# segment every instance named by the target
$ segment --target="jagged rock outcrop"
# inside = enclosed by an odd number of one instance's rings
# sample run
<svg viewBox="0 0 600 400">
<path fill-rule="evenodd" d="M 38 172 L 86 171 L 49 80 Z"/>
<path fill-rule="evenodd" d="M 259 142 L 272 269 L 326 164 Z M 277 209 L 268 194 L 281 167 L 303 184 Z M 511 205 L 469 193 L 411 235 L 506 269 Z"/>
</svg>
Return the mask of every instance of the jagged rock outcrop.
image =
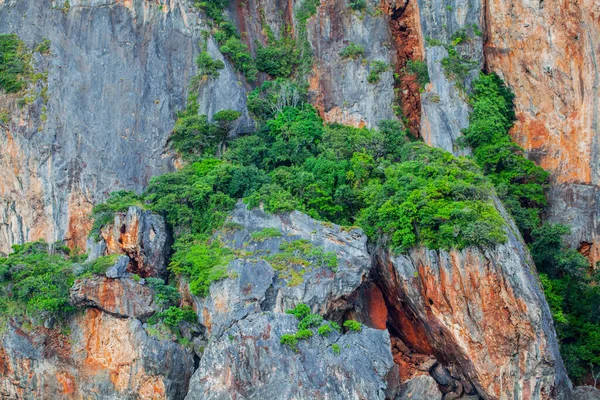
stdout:
<svg viewBox="0 0 600 400">
<path fill-rule="evenodd" d="M 194 364 L 192 355 L 171 340 L 157 340 L 147 334 L 139 320 L 131 318 L 118 318 L 94 308 L 90 308 L 72 319 L 67 326 L 70 331 L 68 336 L 55 329 L 36 328 L 29 333 L 12 323 L 2 338 L 0 356 L 3 374 L 0 378 L 0 396 L 12 399 L 76 399 L 83 398 L 120 399 L 135 396 L 151 399 L 180 399 L 185 395 Z"/>
<path fill-rule="evenodd" d="M 126 270 L 141 277 L 158 277 L 165 278 L 167 274 L 167 266 L 171 243 L 170 235 L 163 218 L 149 211 L 145 211 L 139 207 L 129 207 L 128 211 L 116 213 L 113 222 L 105 226 L 100 233 L 100 239 L 97 243 L 92 239 L 88 240 L 89 253 L 88 261 L 92 261 L 101 256 L 113 254 L 126 254 L 129 259 L 129 264 Z"/>
<path fill-rule="evenodd" d="M 515 93 L 517 122 L 512 132 L 515 141 L 526 149 L 530 158 L 552 173 L 552 184 L 548 194 L 549 205 L 548 218 L 554 221 L 572 225 L 571 246 L 581 248 L 593 263 L 600 260 L 600 223 L 598 214 L 600 175 L 599 155 L 600 77 L 600 4 L 595 0 L 569 1 L 553 4 L 543 1 L 532 3 L 515 0 L 492 0 L 487 2 L 485 17 L 487 21 L 485 55 L 487 68 L 498 73 Z"/>
<path fill-rule="evenodd" d="M 317 335 L 298 344 L 298 353 L 279 343 L 281 335 L 297 331 L 297 320 L 293 316 L 270 312 L 262 314 L 254 314 L 238 322 L 225 332 L 221 340 L 211 342 L 205 351 L 197 371 L 191 379 L 187 400 L 229 399 L 244 398 L 269 399 L 360 399 L 385 399 L 385 377 L 393 366 L 389 345 L 389 336 L 387 331 L 365 328 L 360 332 L 353 332 L 344 334 L 332 333 L 327 338 Z M 339 355 L 331 346 L 339 345 Z"/>
<path fill-rule="evenodd" d="M 461 387 L 460 391 L 469 395 L 478 394 L 485 398 L 570 398 L 571 384 L 566 374 L 558 348 L 551 315 L 527 249 L 518 234 L 513 223 L 507 228 L 508 242 L 485 250 L 471 248 L 460 251 L 435 251 L 417 247 L 405 255 L 393 255 L 383 250 L 377 253 L 377 276 L 389 309 L 389 323 L 407 345 L 420 353 L 433 355 L 439 360 L 451 360 L 452 376 Z"/>
<path fill-rule="evenodd" d="M 71 289 L 70 300 L 74 306 L 84 308 L 88 307 L 100 309 L 102 311 L 118 317 L 129 317 L 143 320 L 157 311 L 157 308 L 154 303 L 154 293 L 149 287 L 133 280 L 129 278 L 117 279 L 112 279 L 99 275 L 88 278 L 77 280 Z"/>
</svg>

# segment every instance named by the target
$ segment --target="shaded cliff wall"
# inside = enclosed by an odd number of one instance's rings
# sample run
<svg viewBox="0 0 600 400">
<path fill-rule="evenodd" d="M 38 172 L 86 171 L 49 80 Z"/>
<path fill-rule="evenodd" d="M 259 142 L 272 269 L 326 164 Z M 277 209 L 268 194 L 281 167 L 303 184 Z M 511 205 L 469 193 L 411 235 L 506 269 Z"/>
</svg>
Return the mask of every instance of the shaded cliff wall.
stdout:
<svg viewBox="0 0 600 400">
<path fill-rule="evenodd" d="M 0 2 L 0 33 L 16 33 L 31 47 L 46 38 L 51 41 L 51 55 L 36 58 L 36 70 L 48 73 L 48 104 L 39 99 L 29 106 L 19 109 L 16 97 L 3 96 L 0 108 L 10 110 L 10 122 L 0 127 L 0 142 L 3 155 L 0 161 L 0 252 L 8 252 L 12 244 L 43 238 L 50 242 L 65 239 L 73 246 L 83 247 L 90 226 L 88 216 L 93 204 L 103 199 L 112 191 L 123 188 L 141 191 L 152 175 L 164 173 L 172 168 L 172 159 L 165 151 L 165 144 L 174 124 L 176 112 L 184 107 L 189 82 L 195 71 L 194 57 L 199 50 L 201 23 L 188 1 L 170 0 L 161 2 L 101 0 L 71 0 L 67 11 L 60 1 L 6 0 Z M 245 109 L 245 91 L 231 67 L 227 66 L 219 78 L 206 84 L 200 93 L 201 111 L 210 115 L 223 108 Z M 210 42 L 209 51 L 219 58 L 217 48 Z"/>
<path fill-rule="evenodd" d="M 600 224 L 598 212 L 600 165 L 599 161 L 600 73 L 600 3 L 592 0 L 554 2 L 515 0 L 488 0 L 486 4 L 487 38 L 485 49 L 487 69 L 497 72 L 514 91 L 517 116 L 518 120 L 512 132 L 515 141 L 526 149 L 530 158 L 552 173 L 552 183 L 548 193 L 549 205 L 547 216 L 550 220 L 571 225 L 573 229 L 570 241 L 574 248 L 582 247 L 583 252 L 594 262 L 600 260 Z"/>
</svg>

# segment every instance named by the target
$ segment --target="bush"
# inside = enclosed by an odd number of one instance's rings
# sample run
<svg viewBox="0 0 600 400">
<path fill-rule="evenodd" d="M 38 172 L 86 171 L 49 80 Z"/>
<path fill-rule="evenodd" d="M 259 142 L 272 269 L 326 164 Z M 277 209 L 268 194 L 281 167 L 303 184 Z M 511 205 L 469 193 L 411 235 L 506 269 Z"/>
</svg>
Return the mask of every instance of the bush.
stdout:
<svg viewBox="0 0 600 400">
<path fill-rule="evenodd" d="M 265 228 L 260 231 L 254 232 L 251 235 L 251 239 L 256 242 L 263 242 L 268 239 L 282 236 L 282 234 L 280 230 L 276 228 Z"/>
<path fill-rule="evenodd" d="M 309 315 L 311 310 L 310 309 L 306 304 L 300 303 L 293 309 L 287 310 L 286 313 L 289 314 L 294 315 L 298 320 L 302 320 L 303 319 L 308 315 Z"/>
<path fill-rule="evenodd" d="M 343 326 L 349 330 L 350 331 L 356 332 L 360 332 L 362 329 L 362 324 L 354 320 L 348 320 L 344 322 Z"/>
<path fill-rule="evenodd" d="M 530 232 L 540 224 L 540 213 L 546 203 L 544 188 L 548 181 L 549 174 L 524 156 L 522 149 L 513 143 L 508 132 L 512 128 L 515 117 L 513 109 L 513 95 L 496 74 L 481 74 L 478 80 L 473 83 L 474 91 L 469 100 L 473 108 L 469 121 L 469 127 L 463 131 L 462 141 L 473 149 L 474 158 L 494 185 L 499 196 L 513 217 L 524 237 L 528 240 Z"/>
<path fill-rule="evenodd" d="M 199 75 L 202 80 L 212 77 L 217 77 L 221 74 L 219 71 L 223 69 L 225 65 L 222 61 L 218 60 L 214 60 L 207 51 L 202 51 L 195 61 L 197 65 L 199 70 Z"/>
<path fill-rule="evenodd" d="M 363 46 L 351 42 L 339 53 L 340 57 L 344 59 L 351 59 L 355 60 L 364 57 L 365 53 L 365 50 Z"/>
<path fill-rule="evenodd" d="M 300 330 L 305 329 L 318 327 L 322 324 L 323 320 L 323 317 L 317 314 L 310 314 L 306 316 L 300 321 L 298 326 Z"/>
<path fill-rule="evenodd" d="M 182 309 L 178 307 L 172 306 L 160 314 L 159 318 L 160 317 L 165 325 L 171 329 L 178 328 L 179 324 L 183 321 L 194 323 L 197 321 L 197 316 L 193 310 L 189 308 Z"/>
<path fill-rule="evenodd" d="M 327 337 L 329 334 L 333 332 L 333 329 L 330 324 L 324 324 L 318 328 L 318 333 L 319 335 Z"/>
<path fill-rule="evenodd" d="M 259 46 L 256 51 L 256 64 L 258 71 L 264 72 L 276 78 L 287 78 L 291 76 L 300 61 L 300 51 L 297 47 L 295 40 L 290 35 L 284 35 L 281 39 L 277 40 L 269 30 L 269 39 L 267 47 Z"/>
<path fill-rule="evenodd" d="M 15 34 L 0 35 L 0 89 L 8 93 L 15 93 L 24 89 L 28 84 L 28 77 L 32 72 L 32 68 L 30 64 L 30 57 L 24 44 Z"/>
<path fill-rule="evenodd" d="M 356 11 L 361 11 L 365 10 L 367 5 L 365 0 L 350 0 L 349 4 L 350 8 Z"/>
<path fill-rule="evenodd" d="M 380 61 L 374 61 L 370 63 L 369 74 L 367 80 L 370 84 L 375 84 L 379 82 L 381 73 L 388 71 L 391 67 L 386 62 Z"/>
<path fill-rule="evenodd" d="M 166 306 L 175 305 L 180 301 L 181 296 L 176 287 L 169 285 L 167 285 L 163 279 L 150 277 L 145 279 L 146 283 L 154 292 L 154 298 L 157 303 L 162 306 Z"/>
<path fill-rule="evenodd" d="M 408 73 L 416 75 L 418 84 L 423 88 L 430 82 L 430 77 L 429 77 L 427 64 L 423 61 L 419 60 L 408 60 L 406 65 L 406 69 Z"/>
<path fill-rule="evenodd" d="M 42 241 L 13 246 L 14 252 L 6 257 L 0 257 L 0 316 L 5 320 L 23 314 L 27 314 L 33 317 L 50 317 L 65 318 L 73 309 L 69 303 L 69 291 L 74 282 L 73 265 L 73 260 L 63 253 L 50 254 L 48 244 Z"/>
</svg>

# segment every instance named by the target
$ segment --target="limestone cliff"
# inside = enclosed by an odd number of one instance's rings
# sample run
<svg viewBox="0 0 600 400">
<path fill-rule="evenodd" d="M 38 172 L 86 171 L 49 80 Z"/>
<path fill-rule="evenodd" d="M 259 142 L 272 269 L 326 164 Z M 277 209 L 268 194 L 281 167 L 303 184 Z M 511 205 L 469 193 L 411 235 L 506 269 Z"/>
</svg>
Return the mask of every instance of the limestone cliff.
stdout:
<svg viewBox="0 0 600 400">
<path fill-rule="evenodd" d="M 141 191 L 152 177 L 176 169 L 180 163 L 167 144 L 179 110 L 184 109 L 208 19 L 188 0 L 0 0 L 0 34 L 15 33 L 31 48 L 48 38 L 51 51 L 32 57 L 35 71 L 48 76 L 35 84 L 36 97 L 23 106 L 16 95 L 0 94 L 0 111 L 8 110 L 8 118 L 0 123 L 0 253 L 9 253 L 11 245 L 43 238 L 49 242 L 64 241 L 72 248 L 88 248 L 90 260 L 109 254 L 122 255 L 107 272 L 79 279 L 71 289 L 71 304 L 78 309 L 61 331 L 52 321 L 33 329 L 21 320 L 12 320 L 0 340 L 0 395 L 7 398 L 92 398 L 247 399 L 284 398 L 453 399 L 457 398 L 522 399 L 571 398 L 573 392 L 558 350 L 551 315 L 526 246 L 500 203 L 495 204 L 507 222 L 508 242 L 487 250 L 472 248 L 447 252 L 415 248 L 405 255 L 393 255 L 386 248 L 369 247 L 362 231 L 324 224 L 298 212 L 272 216 L 239 204 L 229 218 L 230 228 L 215 233 L 235 255 L 225 278 L 214 283 L 205 297 L 192 295 L 187 281 L 177 281 L 181 305 L 193 307 L 199 324 L 180 324 L 177 335 L 153 331 L 148 320 L 162 311 L 146 278 L 166 278 L 172 235 L 162 218 L 137 207 L 116 215 L 94 240 L 88 240 L 91 207 L 119 188 Z M 346 0 L 323 0 L 304 26 L 296 19 L 302 0 L 233 0 L 226 11 L 252 52 L 266 40 L 266 26 L 279 38 L 286 32 L 307 41 L 314 59 L 307 76 L 309 99 L 326 121 L 373 128 L 382 120 L 397 118 L 429 144 L 457 154 L 469 154 L 457 141 L 468 122 L 470 84 L 481 68 L 498 73 L 514 91 L 518 121 L 511 134 L 533 160 L 552 172 L 547 218 L 573 225 L 571 244 L 598 262 L 598 150 L 600 6 L 591 0 L 561 2 L 513 0 L 401 0 L 367 1 L 363 10 L 354 10 Z M 246 94 L 268 77 L 261 73 L 257 83 L 249 83 L 220 52 L 213 37 L 205 45 L 212 58 L 225 61 L 222 71 L 199 87 L 200 112 L 210 117 L 223 108 L 242 112 L 238 133 L 254 127 L 246 106 Z M 300 341 L 296 350 L 280 344 L 282 336 L 297 331 L 297 320 L 284 312 L 302 302 L 333 323 L 352 317 L 365 324 L 359 332 L 337 332 Z M 337 255 L 337 269 L 309 262 L 306 270 L 296 271 L 269 261 L 267 255 L 279 254 L 281 244 L 299 240 Z M 430 81 L 421 88 L 414 74 L 407 73 L 408 61 L 424 60 Z M 449 74 L 440 63 L 453 52 L 467 68 L 460 76 Z M 351 42 L 365 47 L 363 59 L 346 59 L 339 54 Z M 252 234 L 268 227 L 283 234 L 253 243 Z M 376 81 L 368 82 L 374 61 L 386 66 Z M 581 396 L 594 396 L 594 391 L 578 390 Z"/>
</svg>

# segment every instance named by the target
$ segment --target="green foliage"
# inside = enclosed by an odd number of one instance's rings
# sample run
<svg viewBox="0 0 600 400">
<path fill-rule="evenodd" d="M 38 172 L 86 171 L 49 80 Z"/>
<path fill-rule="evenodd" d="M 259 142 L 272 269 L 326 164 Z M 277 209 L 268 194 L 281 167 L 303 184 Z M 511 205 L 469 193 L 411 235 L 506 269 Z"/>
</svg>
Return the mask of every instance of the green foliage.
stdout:
<svg viewBox="0 0 600 400">
<path fill-rule="evenodd" d="M 186 276 L 190 281 L 190 290 L 192 294 L 204 297 L 209 293 L 210 284 L 214 281 L 222 279 L 227 276 L 227 265 L 233 258 L 233 254 L 231 250 L 225 247 L 222 247 L 218 241 L 211 241 L 199 236 L 190 236 L 179 237 L 173 245 L 174 252 L 170 264 L 170 269 L 174 274 Z"/>
<path fill-rule="evenodd" d="M 469 127 L 463 131 L 463 142 L 472 148 L 475 159 L 495 187 L 498 195 L 514 218 L 520 230 L 527 239 L 531 230 L 540 225 L 539 214 L 546 203 L 544 188 L 548 180 L 549 174 L 524 156 L 522 149 L 512 142 L 508 133 L 513 124 L 515 117 L 512 103 L 514 96 L 496 74 L 482 75 L 473 83 L 474 91 L 470 98 L 470 103 L 473 108 L 470 118 Z"/>
<path fill-rule="evenodd" d="M 290 309 L 285 312 L 289 314 L 296 316 L 297 319 L 300 320 L 304 319 L 307 315 L 309 315 L 311 311 L 309 307 L 306 304 L 300 303 L 294 309 Z"/>
<path fill-rule="evenodd" d="M 597 282 L 589 273 L 589 261 L 575 250 L 567 247 L 563 244 L 563 236 L 570 233 L 569 228 L 562 225 L 545 224 L 533 230 L 531 234 L 533 241 L 530 246 L 532 256 L 539 271 L 545 295 L 551 310 L 560 344 L 561 353 L 570 377 L 577 383 L 584 384 L 586 376 L 591 368 L 598 370 L 600 366 L 600 289 Z"/>
<path fill-rule="evenodd" d="M 380 79 L 380 75 L 390 69 L 390 65 L 383 61 L 374 61 L 370 63 L 369 74 L 367 80 L 369 83 L 374 84 L 378 83 Z"/>
<path fill-rule="evenodd" d="M 318 333 L 319 335 L 327 337 L 329 334 L 333 332 L 333 329 L 330 324 L 322 324 L 318 329 Z"/>
<path fill-rule="evenodd" d="M 365 50 L 363 46 L 350 42 L 339 54 L 341 58 L 346 59 L 351 59 L 355 60 L 363 58 L 365 54 Z"/>
<path fill-rule="evenodd" d="M 298 328 L 302 330 L 310 328 L 315 328 L 319 327 L 322 323 L 323 321 L 323 317 L 317 314 L 310 314 L 306 316 L 299 322 Z"/>
<path fill-rule="evenodd" d="M 298 337 L 294 334 L 285 334 L 281 336 L 280 340 L 280 344 L 289 346 L 292 350 L 296 352 L 298 351 L 297 347 L 298 341 Z"/>
<path fill-rule="evenodd" d="M 100 257 L 95 260 L 85 267 L 85 272 L 91 274 L 95 274 L 100 275 L 105 274 L 110 267 L 114 266 L 117 261 L 121 256 L 121 254 L 111 254 L 113 255 L 108 255 Z"/>
<path fill-rule="evenodd" d="M 220 71 L 226 66 L 222 61 L 218 60 L 214 60 L 207 51 L 202 51 L 196 59 L 196 63 L 198 67 L 200 80 L 204 80 L 213 77 L 217 78 L 220 74 L 219 70 Z"/>
<path fill-rule="evenodd" d="M 460 52 L 456 49 L 455 45 L 448 45 L 446 48 L 448 52 L 448 56 L 442 59 L 441 63 L 445 73 L 448 78 L 456 81 L 460 85 L 475 68 L 477 68 L 478 64 L 477 60 L 472 60 L 460 54 Z M 455 40 L 461 40 L 459 38 Z"/>
<path fill-rule="evenodd" d="M 123 190 L 111 193 L 111 195 L 105 202 L 97 204 L 92 211 L 92 216 L 94 220 L 90 233 L 93 235 L 97 235 L 99 230 L 106 225 L 112 223 L 114 220 L 114 214 L 117 212 L 122 212 L 127 211 L 129 207 L 133 206 L 144 207 L 142 197 L 131 191 L 126 191 Z"/>
<path fill-rule="evenodd" d="M 167 285 L 163 279 L 150 277 L 145 279 L 147 285 L 153 290 L 154 294 L 154 298 L 156 302 L 162 306 L 168 306 L 175 305 L 180 301 L 181 296 L 176 287 L 171 285 Z"/>
<path fill-rule="evenodd" d="M 180 322 L 184 321 L 188 322 L 193 323 L 197 322 L 197 316 L 193 310 L 189 308 L 182 309 L 178 307 L 172 306 L 167 309 L 164 312 L 160 313 L 160 317 L 165 325 L 171 329 L 178 328 Z"/>
<path fill-rule="evenodd" d="M 406 65 L 406 69 L 408 73 L 416 75 L 418 84 L 423 88 L 430 82 L 430 77 L 429 77 L 427 64 L 423 61 L 419 60 L 408 60 Z"/>
<path fill-rule="evenodd" d="M 72 270 L 73 261 L 63 252 L 50 254 L 48 244 L 39 241 L 20 245 L 13 246 L 14 252 L 6 257 L 0 257 L 0 316 L 6 323 L 6 318 L 15 317 L 24 314 L 34 317 L 65 317 L 73 310 L 69 303 L 69 290 L 75 279 Z"/>
<path fill-rule="evenodd" d="M 302 329 L 302 328 L 298 330 L 296 334 L 296 338 L 299 340 L 306 340 L 312 337 L 313 336 L 313 332 L 309 329 Z"/>
<path fill-rule="evenodd" d="M 350 8 L 355 11 L 363 11 L 365 10 L 367 5 L 366 0 L 350 0 L 349 5 Z"/>
<path fill-rule="evenodd" d="M 362 324 L 354 320 L 346 320 L 343 325 L 344 327 L 350 331 L 356 332 L 360 332 L 362 329 Z"/>
<path fill-rule="evenodd" d="M 251 239 L 256 242 L 263 242 L 268 239 L 282 236 L 282 234 L 280 230 L 276 228 L 265 228 L 260 231 L 254 232 L 251 235 Z"/>
<path fill-rule="evenodd" d="M 44 39 L 34 48 L 34 52 L 36 52 L 45 55 L 50 54 L 51 41 L 48 39 Z"/>
<path fill-rule="evenodd" d="M 265 121 L 274 117 L 286 107 L 296 108 L 305 103 L 306 95 L 306 90 L 287 79 L 280 78 L 270 81 L 265 81 L 262 85 L 251 92 L 248 96 L 248 108 L 251 114 L 260 121 Z M 256 136 L 250 136 L 249 138 L 256 138 Z"/>
<path fill-rule="evenodd" d="M 267 29 L 269 38 L 267 47 L 259 46 L 256 51 L 256 65 L 258 70 L 277 78 L 286 78 L 290 77 L 300 62 L 301 53 L 296 42 L 290 34 L 283 34 L 280 39 L 276 39 L 270 30 L 271 29 Z"/>
<path fill-rule="evenodd" d="M 29 79 L 32 72 L 32 68 L 30 64 L 30 56 L 24 43 L 14 34 L 0 35 L 0 90 L 10 93 L 16 93 L 26 88 L 29 83 Z"/>
<path fill-rule="evenodd" d="M 332 346 L 332 350 L 335 355 L 339 355 L 341 350 L 339 345 L 337 344 L 333 344 Z"/>
</svg>

